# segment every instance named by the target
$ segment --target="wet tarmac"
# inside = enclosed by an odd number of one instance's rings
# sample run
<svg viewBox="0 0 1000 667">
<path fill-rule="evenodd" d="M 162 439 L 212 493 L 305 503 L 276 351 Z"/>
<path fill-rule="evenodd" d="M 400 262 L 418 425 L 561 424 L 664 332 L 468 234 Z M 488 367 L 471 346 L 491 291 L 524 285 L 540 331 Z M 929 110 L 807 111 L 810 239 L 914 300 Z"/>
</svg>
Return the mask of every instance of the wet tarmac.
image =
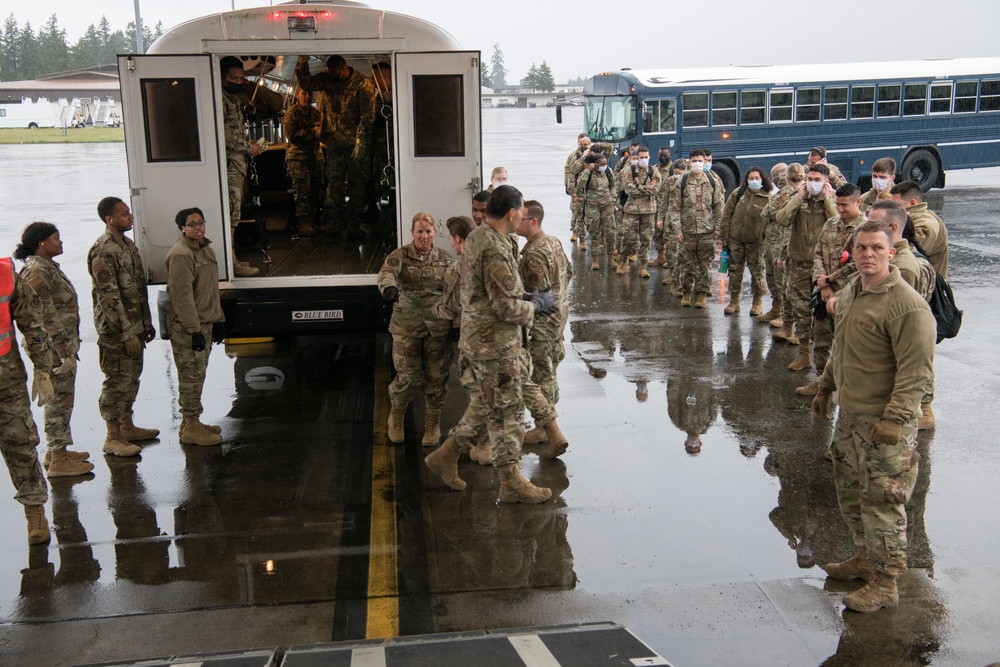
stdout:
<svg viewBox="0 0 1000 667">
<path fill-rule="evenodd" d="M 937 430 L 920 436 L 921 474 L 909 509 L 911 570 L 900 579 L 901 606 L 868 616 L 842 611 L 842 589 L 817 567 L 851 552 L 824 452 L 833 429 L 792 392 L 806 377 L 786 371 L 795 349 L 771 341 L 768 326 L 722 313 L 722 282 L 705 312 L 682 308 L 657 281 L 592 272 L 580 251 L 572 250 L 575 271 L 566 359 L 560 367 L 560 422 L 572 445 L 564 460 L 548 463 L 527 452 L 524 472 L 556 494 L 542 506 L 498 506 L 496 474 L 467 461 L 459 468 L 470 489 L 457 494 L 427 474 L 416 428 L 423 407 L 410 410 L 405 447 L 384 445 L 389 337 L 314 337 L 214 350 L 205 392 L 206 420 L 224 425 L 224 446 L 206 449 L 178 445 L 175 374 L 167 342 L 156 340 L 148 350 L 136 415 L 164 432 L 132 463 L 99 456 L 104 431 L 95 406 L 100 381 L 84 257 L 102 227 L 94 209 L 102 195 L 127 195 L 123 145 L 0 146 L 0 181 L 8 213 L 0 224 L 6 255 L 29 220 L 45 219 L 59 226 L 66 246 L 61 264 L 80 292 L 84 337 L 73 426 L 77 446 L 90 451 L 97 467 L 90 478 L 51 480 L 49 508 L 55 531 L 48 547 L 26 547 L 22 513 L 9 492 L 0 507 L 0 665 L 57 665 L 413 634 L 610 621 L 624 625 L 674 665 L 984 665 L 1000 660 L 1000 532 L 1000 456 L 996 435 L 1000 371 L 991 314 L 1000 310 L 992 276 L 1000 266 L 1000 169 L 948 174 L 949 187 L 928 197 L 948 224 L 951 242 L 950 279 L 966 317 L 959 337 L 937 346 Z M 554 125 L 552 110 L 484 110 L 484 171 L 503 163 L 514 184 L 549 207 L 544 227 L 568 245 L 568 201 L 561 187 L 561 167 L 581 124 L 568 108 L 566 125 Z M 453 378 L 444 425 L 456 422 L 465 403 Z"/>
</svg>

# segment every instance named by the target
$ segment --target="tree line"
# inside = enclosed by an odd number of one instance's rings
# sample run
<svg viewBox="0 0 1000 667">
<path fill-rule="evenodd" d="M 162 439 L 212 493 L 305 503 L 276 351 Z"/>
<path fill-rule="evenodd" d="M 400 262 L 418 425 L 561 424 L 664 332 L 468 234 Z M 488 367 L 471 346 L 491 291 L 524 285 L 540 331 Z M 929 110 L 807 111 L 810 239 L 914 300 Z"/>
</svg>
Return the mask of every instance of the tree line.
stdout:
<svg viewBox="0 0 1000 667">
<path fill-rule="evenodd" d="M 504 55 L 498 43 L 494 45 L 489 68 L 481 67 L 481 85 L 497 90 L 504 88 L 508 85 L 506 77 L 509 73 L 504 64 Z M 555 88 L 555 82 L 553 74 L 547 63 L 544 59 L 540 65 L 532 64 L 528 72 L 520 81 L 521 86 L 527 91 L 542 92 L 553 92 Z"/>
<path fill-rule="evenodd" d="M 4 21 L 0 37 L 0 81 L 30 80 L 46 74 L 116 63 L 116 56 L 121 53 L 134 53 L 136 49 L 136 30 L 134 22 L 129 22 L 124 30 L 113 30 L 104 15 L 97 24 L 91 24 L 80 38 L 73 44 L 68 42 L 66 30 L 59 27 L 57 17 L 54 13 L 36 33 L 29 21 L 20 27 L 14 15 L 10 14 Z M 158 22 L 153 30 L 144 24 L 142 31 L 144 51 L 163 31 L 162 22 Z"/>
</svg>

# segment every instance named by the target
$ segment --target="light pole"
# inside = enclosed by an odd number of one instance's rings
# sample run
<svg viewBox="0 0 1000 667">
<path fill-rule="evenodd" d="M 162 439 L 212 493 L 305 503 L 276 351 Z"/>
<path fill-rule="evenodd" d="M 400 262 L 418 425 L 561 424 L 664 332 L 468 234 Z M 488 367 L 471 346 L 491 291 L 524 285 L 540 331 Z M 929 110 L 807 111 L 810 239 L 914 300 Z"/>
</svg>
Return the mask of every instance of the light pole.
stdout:
<svg viewBox="0 0 1000 667">
<path fill-rule="evenodd" d="M 134 0 L 135 14 L 136 38 L 136 52 L 140 54 L 144 53 L 143 37 L 142 32 L 142 24 L 140 12 L 139 0 Z"/>
</svg>

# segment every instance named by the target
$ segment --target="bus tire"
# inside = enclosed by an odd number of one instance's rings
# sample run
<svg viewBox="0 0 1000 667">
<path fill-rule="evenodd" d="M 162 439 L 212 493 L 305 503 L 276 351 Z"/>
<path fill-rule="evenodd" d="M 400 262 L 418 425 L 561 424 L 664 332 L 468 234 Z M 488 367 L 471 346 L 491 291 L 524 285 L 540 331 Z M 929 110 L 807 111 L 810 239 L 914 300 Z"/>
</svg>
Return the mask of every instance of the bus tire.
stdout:
<svg viewBox="0 0 1000 667">
<path fill-rule="evenodd" d="M 719 162 L 712 165 L 712 170 L 719 176 L 723 183 L 725 191 L 725 195 L 727 196 L 738 186 L 738 180 L 735 173 L 731 167 L 724 163 Z"/>
<path fill-rule="evenodd" d="M 32 123 L 29 123 L 28 128 L 30 130 L 38 129 L 38 124 L 34 122 L 30 122 Z"/>
<path fill-rule="evenodd" d="M 931 151 L 927 149 L 915 149 L 904 158 L 900 173 L 903 180 L 910 180 L 915 182 L 920 186 L 922 191 L 926 192 L 936 185 L 940 177 L 941 167 L 938 157 Z"/>
</svg>

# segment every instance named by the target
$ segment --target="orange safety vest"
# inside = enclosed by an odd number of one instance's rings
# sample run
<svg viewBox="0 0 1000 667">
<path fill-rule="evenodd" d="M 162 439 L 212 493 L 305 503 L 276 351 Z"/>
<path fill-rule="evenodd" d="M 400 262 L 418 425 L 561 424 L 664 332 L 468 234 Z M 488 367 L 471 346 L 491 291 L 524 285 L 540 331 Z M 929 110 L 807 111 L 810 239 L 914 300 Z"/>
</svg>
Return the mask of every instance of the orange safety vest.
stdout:
<svg viewBox="0 0 1000 667">
<path fill-rule="evenodd" d="M 14 270 L 11 258 L 0 258 L 0 356 L 5 356 L 11 349 L 15 334 L 10 309 L 10 302 L 14 289 Z"/>
</svg>

